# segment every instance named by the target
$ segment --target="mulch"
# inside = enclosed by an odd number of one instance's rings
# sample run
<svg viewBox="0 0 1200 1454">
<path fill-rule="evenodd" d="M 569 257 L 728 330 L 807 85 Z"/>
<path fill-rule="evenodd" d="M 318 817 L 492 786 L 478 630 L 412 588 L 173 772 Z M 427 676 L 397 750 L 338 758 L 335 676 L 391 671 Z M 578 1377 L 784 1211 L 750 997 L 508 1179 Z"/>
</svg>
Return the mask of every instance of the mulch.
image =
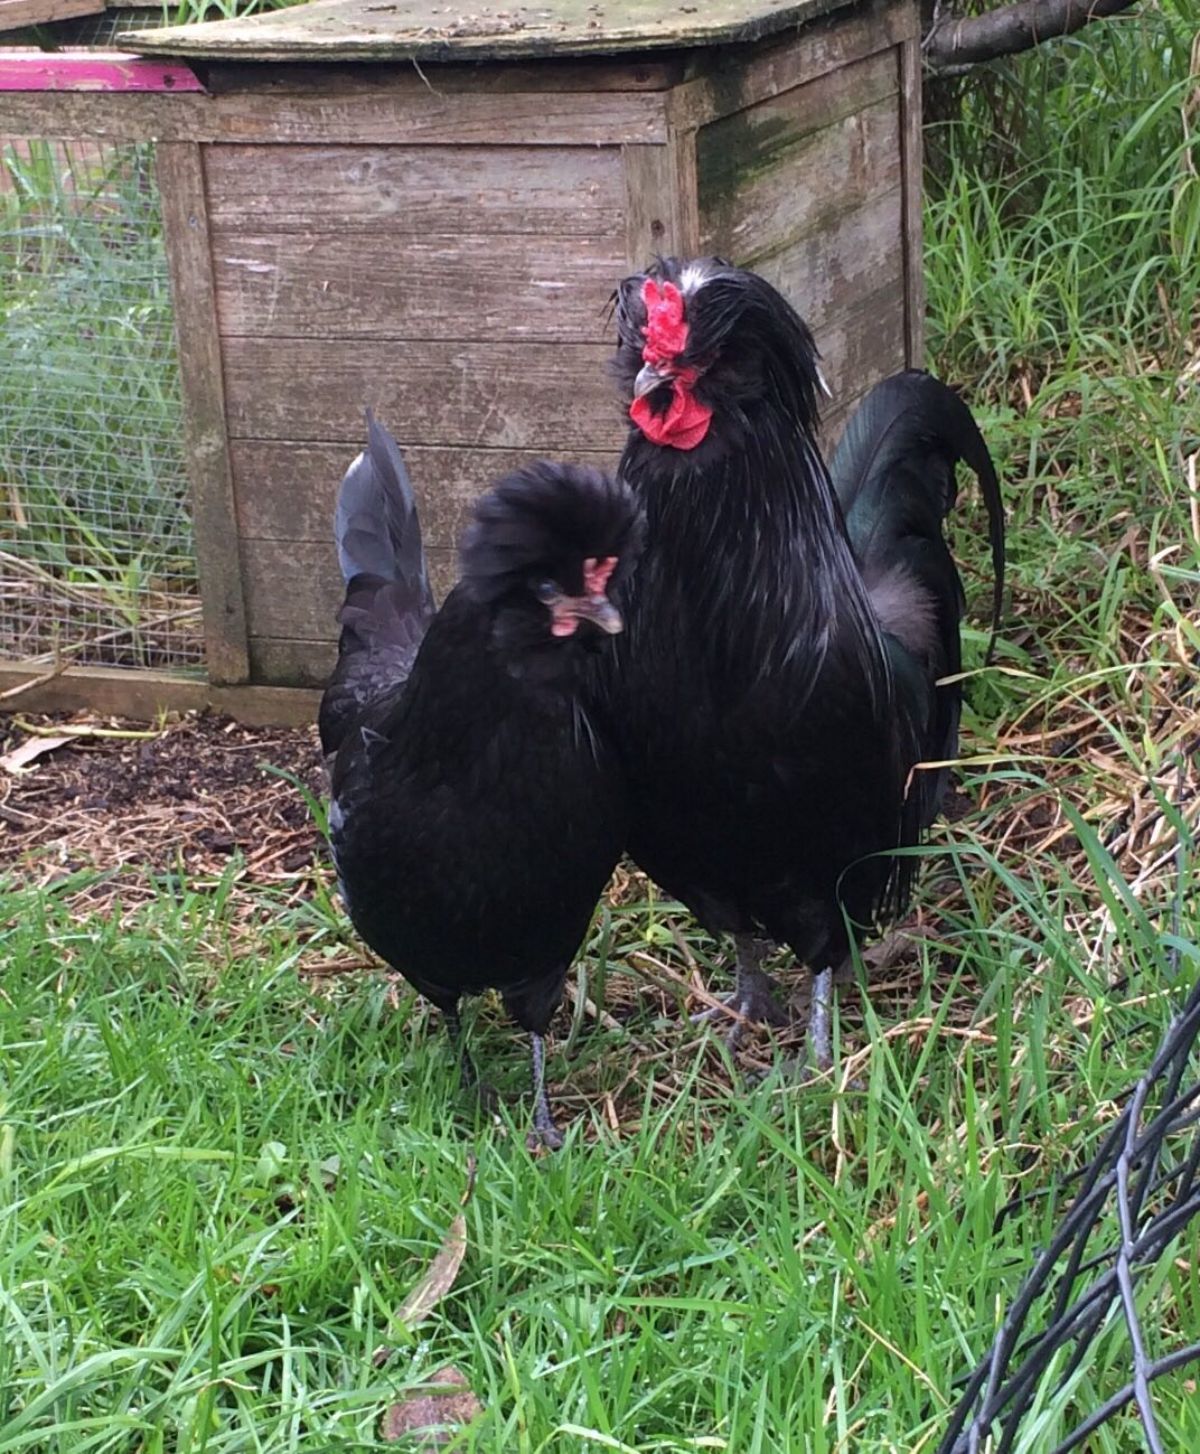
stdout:
<svg viewBox="0 0 1200 1454">
<path fill-rule="evenodd" d="M 161 726 L 79 714 L 0 718 L 0 759 L 32 737 L 48 743 L 63 734 L 73 739 L 48 751 L 17 772 L 0 771 L 0 873 L 12 872 L 25 882 L 46 885 L 82 870 L 144 869 L 146 880 L 156 874 L 184 874 L 191 882 L 219 878 L 239 854 L 241 882 L 279 887 L 308 872 L 320 853 L 320 836 L 298 783 L 318 799 L 324 789 L 315 729 L 250 729 L 218 715 L 192 714 Z M 137 875 L 122 875 L 126 895 Z"/>
</svg>

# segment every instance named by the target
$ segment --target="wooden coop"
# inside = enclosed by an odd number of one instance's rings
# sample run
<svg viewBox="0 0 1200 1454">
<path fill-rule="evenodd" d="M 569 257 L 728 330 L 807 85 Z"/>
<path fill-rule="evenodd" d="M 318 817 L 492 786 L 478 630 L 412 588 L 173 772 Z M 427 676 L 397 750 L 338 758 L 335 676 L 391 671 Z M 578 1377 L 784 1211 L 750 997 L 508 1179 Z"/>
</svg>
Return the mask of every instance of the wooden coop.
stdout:
<svg viewBox="0 0 1200 1454">
<path fill-rule="evenodd" d="M 626 427 L 606 369 L 614 341 L 608 305 L 616 280 L 660 254 L 717 254 L 760 271 L 790 298 L 813 328 L 833 395 L 825 429 L 832 440 L 857 399 L 883 375 L 922 359 L 920 62 L 917 0 L 706 0 L 670 7 L 655 0 L 554 0 L 468 12 L 447 0 L 320 0 L 294 10 L 121 37 L 123 46 L 155 60 L 108 62 L 154 80 L 115 89 L 73 84 L 68 63 L 51 89 L 0 89 L 0 134 L 154 139 L 178 335 L 195 544 L 203 609 L 206 681 L 110 671 L 61 673 L 21 699 L 21 706 L 95 702 L 130 712 L 208 702 L 257 721 L 309 719 L 333 658 L 341 587 L 330 529 L 339 478 L 364 439 L 363 406 L 369 403 L 396 434 L 410 464 L 438 589 L 454 580 L 456 538 L 468 503 L 495 477 L 529 457 L 556 456 L 614 466 Z"/>
</svg>

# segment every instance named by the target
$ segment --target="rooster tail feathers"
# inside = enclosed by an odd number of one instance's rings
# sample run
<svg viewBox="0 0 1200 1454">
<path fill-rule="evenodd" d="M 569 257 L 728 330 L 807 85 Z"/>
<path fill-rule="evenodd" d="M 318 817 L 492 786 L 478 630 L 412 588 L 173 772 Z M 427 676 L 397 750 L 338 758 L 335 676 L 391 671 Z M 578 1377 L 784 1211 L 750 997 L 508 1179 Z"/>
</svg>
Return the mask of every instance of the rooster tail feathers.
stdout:
<svg viewBox="0 0 1200 1454">
<path fill-rule="evenodd" d="M 433 601 L 423 549 L 415 496 L 401 451 L 389 431 L 366 409 L 368 441 L 366 450 L 355 459 L 343 477 L 335 513 L 335 537 L 342 576 L 347 585 L 357 576 L 366 575 L 397 585 L 412 611 L 423 616 L 432 615 Z"/>
<path fill-rule="evenodd" d="M 998 478 L 988 449 L 968 406 L 949 388 L 925 371 L 909 370 L 885 379 L 870 392 L 843 433 L 829 469 L 855 551 L 864 567 L 870 569 L 872 553 L 889 553 L 898 535 L 914 533 L 925 538 L 941 537 L 941 526 L 956 500 L 955 465 L 961 459 L 976 473 L 988 516 L 993 568 L 991 637 L 986 660 L 991 661 L 1002 612 L 1005 569 L 1005 522 Z"/>
<path fill-rule="evenodd" d="M 964 460 L 977 474 L 988 515 L 994 570 L 991 655 L 999 622 L 1004 582 L 1004 522 L 998 480 L 987 448 L 968 406 L 947 387 L 926 372 L 906 371 L 882 381 L 867 396 L 845 431 L 831 463 L 831 479 L 871 604 L 883 627 L 907 741 L 902 761 L 943 761 L 956 757 L 961 689 L 957 683 L 937 689 L 938 680 L 958 674 L 963 597 L 959 574 L 944 535 L 944 521 L 957 502 L 956 464 Z M 917 771 L 906 786 L 899 836 L 902 846 L 916 844 L 936 814 L 950 775 L 943 769 Z M 888 913 L 906 902 L 917 861 L 898 857 L 881 907 Z"/>
</svg>

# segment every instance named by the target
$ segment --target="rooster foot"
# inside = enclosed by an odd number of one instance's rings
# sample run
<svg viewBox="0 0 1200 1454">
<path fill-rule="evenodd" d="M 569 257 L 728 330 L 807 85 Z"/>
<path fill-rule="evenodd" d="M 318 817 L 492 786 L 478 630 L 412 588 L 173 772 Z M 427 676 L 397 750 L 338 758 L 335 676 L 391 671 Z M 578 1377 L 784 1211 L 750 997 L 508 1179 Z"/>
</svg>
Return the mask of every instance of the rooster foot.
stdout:
<svg viewBox="0 0 1200 1454">
<path fill-rule="evenodd" d="M 731 1052 L 739 1046 L 744 1036 L 747 1023 L 783 1026 L 789 1023 L 789 1015 L 775 998 L 772 979 L 761 970 L 740 971 L 735 989 L 728 995 L 721 997 L 720 1004 L 691 1017 L 693 1023 L 716 1023 L 733 1016 L 738 1017 L 726 1035 L 726 1043 Z"/>
<path fill-rule="evenodd" d="M 832 1042 L 830 1007 L 835 983 L 843 982 L 838 973 L 829 967 L 813 976 L 810 1015 L 805 1058 L 798 1066 L 801 1083 L 824 1077 L 832 1071 L 834 1062 Z M 846 1089 L 862 1092 L 866 1087 L 862 1081 L 856 1078 L 846 1082 Z"/>
</svg>

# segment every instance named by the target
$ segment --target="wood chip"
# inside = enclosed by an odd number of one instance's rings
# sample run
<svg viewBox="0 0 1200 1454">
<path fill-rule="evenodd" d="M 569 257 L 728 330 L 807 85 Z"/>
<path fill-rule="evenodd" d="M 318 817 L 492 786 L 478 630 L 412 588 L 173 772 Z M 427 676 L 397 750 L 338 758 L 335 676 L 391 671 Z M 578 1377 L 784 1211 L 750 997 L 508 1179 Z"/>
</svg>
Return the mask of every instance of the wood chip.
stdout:
<svg viewBox="0 0 1200 1454">
<path fill-rule="evenodd" d="M 20 775 L 33 771 L 33 765 L 37 759 L 73 742 L 76 736 L 72 735 L 64 735 L 30 737 L 0 758 L 0 768 L 13 775 Z"/>
</svg>

